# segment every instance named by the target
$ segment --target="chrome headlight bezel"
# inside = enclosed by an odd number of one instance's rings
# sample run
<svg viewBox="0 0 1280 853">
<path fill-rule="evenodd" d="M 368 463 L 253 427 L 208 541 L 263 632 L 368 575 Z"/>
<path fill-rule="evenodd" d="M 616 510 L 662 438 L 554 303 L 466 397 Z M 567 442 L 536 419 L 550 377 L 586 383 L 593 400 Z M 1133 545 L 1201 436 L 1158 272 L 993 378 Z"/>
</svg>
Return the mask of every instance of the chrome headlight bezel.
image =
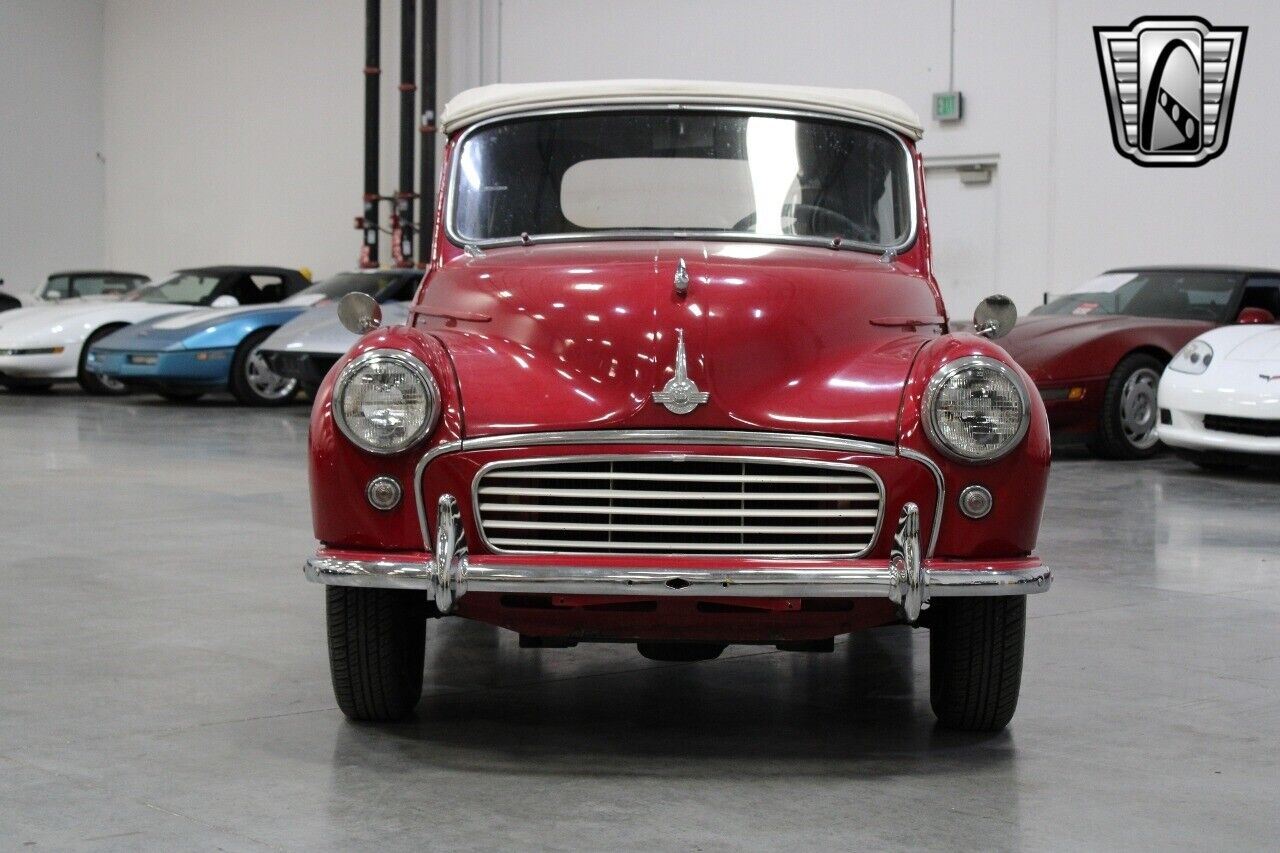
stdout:
<svg viewBox="0 0 1280 853">
<path fill-rule="evenodd" d="M 401 453 L 413 447 L 434 429 L 440 418 L 441 406 L 439 387 L 430 370 L 419 359 L 402 350 L 384 349 L 367 350 L 344 367 L 334 385 L 331 411 L 336 425 L 341 433 L 353 444 L 364 451 L 381 456 L 389 456 Z M 426 414 L 421 423 L 393 446 L 383 447 L 369 444 L 359 437 L 347 422 L 344 407 L 345 394 L 352 381 L 367 369 L 385 363 L 392 363 L 407 370 L 421 384 L 427 403 Z"/>
<path fill-rule="evenodd" d="M 1214 358 L 1215 353 L 1211 345 L 1202 339 L 1194 339 L 1182 348 L 1169 363 L 1169 369 L 1189 375 L 1201 375 L 1206 372 Z"/>
<path fill-rule="evenodd" d="M 922 402 L 921 417 L 926 435 L 935 448 L 949 458 L 967 464 L 985 464 L 997 461 L 1010 453 L 1020 445 L 1029 428 L 1031 418 L 1030 399 L 1024 382 L 1010 366 L 988 356 L 972 355 L 950 361 L 941 366 L 927 384 Z M 993 452 L 977 456 L 967 454 L 947 443 L 935 420 L 938 413 L 936 404 L 937 398 L 943 387 L 957 373 L 974 369 L 982 369 L 994 372 L 1009 382 L 1017 393 L 1021 408 L 1020 426 L 1010 440 Z"/>
</svg>

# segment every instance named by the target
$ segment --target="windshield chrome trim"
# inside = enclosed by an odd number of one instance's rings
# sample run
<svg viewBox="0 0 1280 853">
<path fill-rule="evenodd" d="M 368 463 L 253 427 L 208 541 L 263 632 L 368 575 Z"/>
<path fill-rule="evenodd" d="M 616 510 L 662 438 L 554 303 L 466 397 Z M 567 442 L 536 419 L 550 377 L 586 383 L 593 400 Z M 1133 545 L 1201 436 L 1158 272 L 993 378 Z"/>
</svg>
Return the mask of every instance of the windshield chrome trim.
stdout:
<svg viewBox="0 0 1280 853">
<path fill-rule="evenodd" d="M 891 137 L 901 147 L 905 160 L 909 207 L 908 230 L 902 241 L 892 245 L 865 243 L 847 239 L 834 246 L 831 237 L 803 237 L 783 235 L 763 235 L 729 231 L 652 229 L 622 229 L 580 233 L 528 235 L 528 244 L 581 242 L 651 240 L 707 240 L 813 246 L 835 251 L 857 251 L 881 255 L 889 251 L 898 256 L 913 247 L 918 236 L 919 191 L 915 160 L 908 145 L 898 133 L 873 122 L 813 111 L 762 108 L 728 105 L 671 103 L 667 105 L 606 105 L 536 110 L 497 116 L 467 127 L 456 139 L 451 151 L 444 211 L 444 232 L 449 242 L 460 249 L 469 245 L 481 249 L 526 245 L 520 235 L 482 240 L 462 238 L 454 229 L 456 197 L 462 149 L 472 133 L 493 125 L 540 117 L 605 112 L 708 112 L 815 119 L 864 127 Z"/>
</svg>

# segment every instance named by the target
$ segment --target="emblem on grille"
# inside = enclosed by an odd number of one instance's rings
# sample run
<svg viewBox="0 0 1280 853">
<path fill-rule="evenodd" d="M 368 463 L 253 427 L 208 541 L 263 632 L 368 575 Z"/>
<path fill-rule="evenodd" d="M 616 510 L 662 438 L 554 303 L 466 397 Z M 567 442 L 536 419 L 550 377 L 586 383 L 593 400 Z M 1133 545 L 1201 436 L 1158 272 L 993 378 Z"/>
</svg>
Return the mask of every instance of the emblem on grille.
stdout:
<svg viewBox="0 0 1280 853">
<path fill-rule="evenodd" d="M 682 329 L 676 329 L 678 339 L 673 378 L 668 381 L 661 391 L 652 392 L 653 401 L 663 404 L 673 414 L 683 415 L 691 413 L 697 406 L 709 401 L 709 393 L 700 390 L 687 374 L 687 359 Z"/>
<path fill-rule="evenodd" d="M 1128 28 L 1094 27 L 1097 54 L 1112 125 L 1114 146 L 1121 155 L 1142 166 L 1199 166 L 1225 151 L 1248 27 L 1214 27 L 1202 18 L 1153 16 L 1136 19 Z"/>
</svg>

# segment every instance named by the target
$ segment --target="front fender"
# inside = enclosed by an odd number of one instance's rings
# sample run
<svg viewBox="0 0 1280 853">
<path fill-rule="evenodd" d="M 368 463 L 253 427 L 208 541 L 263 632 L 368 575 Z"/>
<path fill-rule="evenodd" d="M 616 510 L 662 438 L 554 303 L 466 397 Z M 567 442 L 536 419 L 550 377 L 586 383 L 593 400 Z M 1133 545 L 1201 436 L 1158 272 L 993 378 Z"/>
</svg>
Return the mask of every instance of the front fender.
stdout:
<svg viewBox="0 0 1280 853">
<path fill-rule="evenodd" d="M 940 531 L 934 554 L 939 557 L 1008 557 L 1028 555 L 1035 547 L 1050 464 L 1049 428 L 1045 408 L 1030 377 L 1001 347 L 973 334 L 952 334 L 933 340 L 918 353 L 904 391 L 899 427 L 900 447 L 928 456 L 942 471 L 946 492 Z M 933 446 L 924 431 L 922 417 L 923 398 L 928 381 L 947 363 L 971 355 L 987 356 L 1010 367 L 1024 383 L 1030 404 L 1030 423 L 1026 435 L 1012 452 L 990 464 L 968 464 L 954 461 Z M 981 485 L 990 490 L 994 498 L 993 510 L 985 517 L 974 521 L 959 511 L 957 499 L 961 490 L 969 485 Z"/>
<path fill-rule="evenodd" d="M 415 465 L 430 448 L 441 443 L 458 440 L 462 433 L 460 396 L 454 370 L 443 346 L 434 337 L 411 327 L 397 326 L 378 329 L 363 336 L 329 373 L 317 393 L 310 420 L 309 468 L 314 536 L 327 546 L 397 551 L 421 551 L 424 547 L 414 496 Z M 338 429 L 332 414 L 334 383 L 351 359 L 373 349 L 392 349 L 406 352 L 423 362 L 436 380 L 441 396 L 441 417 L 435 429 L 422 441 L 405 451 L 387 457 L 369 453 L 350 442 Z M 399 506 L 389 511 L 376 510 L 366 501 L 365 490 L 369 480 L 378 475 L 390 475 L 399 481 L 405 494 Z"/>
</svg>

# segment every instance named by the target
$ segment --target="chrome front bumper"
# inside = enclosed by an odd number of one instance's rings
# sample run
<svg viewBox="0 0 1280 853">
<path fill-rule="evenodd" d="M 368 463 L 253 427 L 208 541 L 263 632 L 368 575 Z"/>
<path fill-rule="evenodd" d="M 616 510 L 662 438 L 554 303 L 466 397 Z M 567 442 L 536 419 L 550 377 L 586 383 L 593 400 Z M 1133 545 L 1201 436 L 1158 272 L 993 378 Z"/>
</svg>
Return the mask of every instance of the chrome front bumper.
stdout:
<svg viewBox="0 0 1280 853">
<path fill-rule="evenodd" d="M 564 555 L 564 565 L 529 558 L 526 562 L 468 554 L 457 500 L 444 494 L 438 504 L 434 557 L 417 561 L 367 560 L 322 553 L 307 560 L 304 568 L 307 579 L 328 585 L 422 590 L 446 614 L 466 592 L 664 597 L 824 598 L 885 597 L 900 605 L 907 620 L 914 622 L 932 598 L 1033 594 L 1048 590 L 1052 573 L 1035 559 L 968 562 L 922 559 L 918 509 L 913 502 L 903 505 L 889 561 L 854 560 L 823 566 L 788 566 L 785 560 L 765 568 L 717 568 L 682 571 L 660 566 L 594 567 L 570 564 L 573 555 Z"/>
</svg>

